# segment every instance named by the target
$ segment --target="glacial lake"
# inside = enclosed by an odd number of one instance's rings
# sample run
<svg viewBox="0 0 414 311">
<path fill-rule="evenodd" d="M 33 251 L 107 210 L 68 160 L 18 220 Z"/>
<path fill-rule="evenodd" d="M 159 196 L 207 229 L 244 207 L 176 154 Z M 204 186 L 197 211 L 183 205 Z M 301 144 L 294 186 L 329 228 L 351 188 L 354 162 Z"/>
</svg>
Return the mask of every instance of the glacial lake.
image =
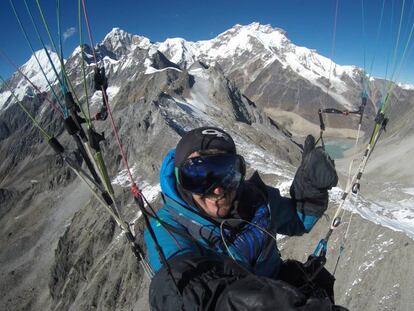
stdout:
<svg viewBox="0 0 414 311">
<path fill-rule="evenodd" d="M 355 143 L 355 139 L 332 139 L 326 138 L 325 141 L 325 148 L 326 150 L 333 159 L 339 159 L 344 157 L 344 152 L 353 147 Z"/>
</svg>

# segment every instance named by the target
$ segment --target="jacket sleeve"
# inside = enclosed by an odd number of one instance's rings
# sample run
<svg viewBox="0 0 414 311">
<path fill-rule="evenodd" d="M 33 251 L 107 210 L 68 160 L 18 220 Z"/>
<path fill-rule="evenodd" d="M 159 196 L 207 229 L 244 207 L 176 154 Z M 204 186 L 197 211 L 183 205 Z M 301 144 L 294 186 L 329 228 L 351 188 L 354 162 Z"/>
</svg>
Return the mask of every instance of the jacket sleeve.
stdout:
<svg viewBox="0 0 414 311">
<path fill-rule="evenodd" d="M 298 311 L 310 311 L 347 310 L 336 306 L 326 297 L 321 297 L 306 296 L 296 288 L 283 281 L 260 277 L 249 272 L 227 257 L 214 254 L 203 256 L 194 256 L 190 253 L 173 257 L 169 261 L 171 275 L 164 266 L 153 278 L 150 286 L 149 295 L 151 310 L 161 310 L 165 311 L 174 310 L 203 310 L 242 311 L 246 310 L 265 311 L 275 310 Z"/>
<path fill-rule="evenodd" d="M 298 207 L 296 200 L 286 197 L 282 197 L 278 189 L 268 186 L 267 188 L 269 208 L 270 208 L 273 230 L 280 234 L 292 236 L 295 235 L 301 235 L 310 231 L 319 218 L 315 216 L 302 213 L 297 207 Z"/>
<path fill-rule="evenodd" d="M 180 225 L 173 220 L 169 219 L 168 215 L 161 209 L 158 213 L 158 217 L 162 220 L 162 223 L 157 220 L 152 218 L 150 221 L 151 226 L 154 231 L 157 240 L 164 254 L 167 259 L 180 254 L 184 254 L 189 252 L 198 253 L 200 249 L 195 242 L 188 238 L 187 239 L 188 234 L 185 228 Z M 144 238 L 146 245 L 149 262 L 154 271 L 158 271 L 163 265 L 159 254 L 156 247 L 155 242 L 146 228 L 144 231 Z"/>
<path fill-rule="evenodd" d="M 297 212 L 307 231 L 309 231 L 320 217 L 324 214 L 328 206 L 329 198 L 328 190 L 337 185 L 338 181 L 338 176 L 336 171 L 334 162 L 323 147 L 315 147 L 316 144 L 315 139 L 312 135 L 308 135 L 305 141 L 303 150 L 301 163 L 296 172 L 294 179 L 290 188 L 290 192 L 291 198 L 295 200 L 296 208 Z"/>
<path fill-rule="evenodd" d="M 271 229 L 275 232 L 282 234 L 291 236 L 294 235 L 301 235 L 310 231 L 319 218 L 315 216 L 304 213 L 303 210 L 298 209 L 299 206 L 297 200 L 281 196 L 280 191 L 276 188 L 265 185 L 257 171 L 252 176 L 249 181 L 253 183 L 258 190 L 264 195 L 269 206 L 271 221 Z"/>
</svg>

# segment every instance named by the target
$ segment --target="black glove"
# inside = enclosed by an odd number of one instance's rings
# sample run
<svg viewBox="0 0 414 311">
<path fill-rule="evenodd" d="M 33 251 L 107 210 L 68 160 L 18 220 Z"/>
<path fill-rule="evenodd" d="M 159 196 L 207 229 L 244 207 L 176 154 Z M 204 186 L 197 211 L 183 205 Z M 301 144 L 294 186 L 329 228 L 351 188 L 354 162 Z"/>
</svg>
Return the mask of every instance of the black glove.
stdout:
<svg viewBox="0 0 414 311">
<path fill-rule="evenodd" d="M 308 215 L 312 215 L 320 217 L 325 211 L 327 207 L 329 198 L 327 190 L 328 190 L 337 185 L 338 179 L 334 162 L 322 147 L 315 148 L 315 139 L 312 135 L 308 135 L 305 141 L 302 157 L 302 161 L 297 171 L 290 190 L 291 197 L 295 199 L 299 203 L 298 206 L 302 213 Z"/>
<path fill-rule="evenodd" d="M 174 281 L 167 271 L 166 267 L 161 268 L 152 279 L 149 292 L 150 309 L 155 311 L 196 310 L 245 311 L 272 311 L 276 310 L 295 311 L 320 311 L 347 310 L 337 308 L 328 297 L 319 297 L 305 295 L 297 288 L 285 282 L 255 275 L 243 268 L 229 257 L 212 254 L 204 256 L 188 253 L 168 259 Z"/>
<path fill-rule="evenodd" d="M 108 80 L 105 74 L 105 68 L 103 67 L 101 68 L 95 67 L 94 78 L 95 90 L 100 91 L 102 90 L 102 86 L 105 92 L 108 86 Z"/>
</svg>

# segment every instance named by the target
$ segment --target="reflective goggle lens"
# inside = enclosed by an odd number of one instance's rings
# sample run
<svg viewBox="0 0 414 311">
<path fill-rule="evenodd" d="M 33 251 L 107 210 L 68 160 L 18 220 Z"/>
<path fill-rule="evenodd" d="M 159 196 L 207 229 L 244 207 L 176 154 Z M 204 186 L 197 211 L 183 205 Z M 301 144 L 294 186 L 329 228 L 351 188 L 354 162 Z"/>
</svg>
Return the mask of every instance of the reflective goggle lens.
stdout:
<svg viewBox="0 0 414 311">
<path fill-rule="evenodd" d="M 219 186 L 223 188 L 227 191 L 236 189 L 239 185 L 243 177 L 244 171 L 244 163 L 243 159 L 240 155 L 228 154 L 220 154 L 216 155 L 200 156 L 188 159 L 184 163 L 178 170 L 178 181 L 184 189 L 196 194 L 207 194 Z"/>
</svg>

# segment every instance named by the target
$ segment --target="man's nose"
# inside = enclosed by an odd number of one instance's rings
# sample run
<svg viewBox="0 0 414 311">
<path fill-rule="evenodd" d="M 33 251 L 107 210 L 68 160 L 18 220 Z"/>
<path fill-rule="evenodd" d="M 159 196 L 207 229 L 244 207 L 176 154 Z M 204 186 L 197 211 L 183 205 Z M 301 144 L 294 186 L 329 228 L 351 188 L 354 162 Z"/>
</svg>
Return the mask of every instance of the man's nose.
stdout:
<svg viewBox="0 0 414 311">
<path fill-rule="evenodd" d="M 225 192 L 223 187 L 219 186 L 218 186 L 214 188 L 213 193 L 216 195 L 223 195 Z"/>
</svg>

